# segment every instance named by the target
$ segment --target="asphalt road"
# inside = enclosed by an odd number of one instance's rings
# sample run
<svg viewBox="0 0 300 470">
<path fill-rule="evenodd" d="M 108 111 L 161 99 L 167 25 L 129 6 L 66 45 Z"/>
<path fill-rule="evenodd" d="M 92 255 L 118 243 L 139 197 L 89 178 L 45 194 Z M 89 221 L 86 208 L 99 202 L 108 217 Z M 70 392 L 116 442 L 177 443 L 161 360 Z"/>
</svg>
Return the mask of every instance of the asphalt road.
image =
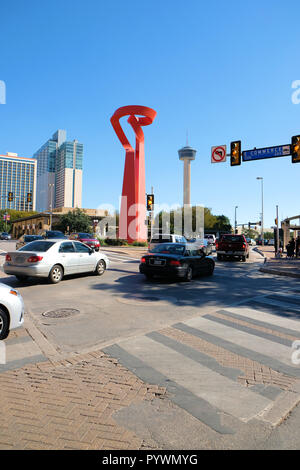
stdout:
<svg viewBox="0 0 300 470">
<path fill-rule="evenodd" d="M 248 263 L 236 261 L 217 262 L 214 276 L 195 279 L 191 282 L 146 281 L 138 272 L 139 261 L 123 254 L 108 254 L 112 262 L 109 270 L 101 277 L 80 275 L 66 278 L 59 285 L 49 285 L 46 280 L 30 280 L 22 285 L 12 276 L 1 280 L 19 289 L 25 301 L 29 317 L 43 336 L 61 354 L 86 352 L 99 348 L 117 359 L 126 367 L 147 382 L 167 387 L 170 400 L 167 408 L 161 401 L 122 410 L 116 417 L 119 422 L 165 448 L 300 448 L 300 433 L 297 424 L 299 409 L 294 407 L 300 399 L 298 384 L 300 377 L 300 366 L 293 365 L 291 360 L 293 340 L 300 338 L 299 303 L 300 282 L 296 280 L 260 273 L 258 269 L 262 260 L 261 256 L 253 252 Z M 66 308 L 73 309 L 73 314 L 63 318 L 50 318 L 48 313 Z M 13 246 L 13 242 L 2 242 L 0 248 L 4 252 Z M 292 415 L 278 427 L 293 407 Z"/>
</svg>

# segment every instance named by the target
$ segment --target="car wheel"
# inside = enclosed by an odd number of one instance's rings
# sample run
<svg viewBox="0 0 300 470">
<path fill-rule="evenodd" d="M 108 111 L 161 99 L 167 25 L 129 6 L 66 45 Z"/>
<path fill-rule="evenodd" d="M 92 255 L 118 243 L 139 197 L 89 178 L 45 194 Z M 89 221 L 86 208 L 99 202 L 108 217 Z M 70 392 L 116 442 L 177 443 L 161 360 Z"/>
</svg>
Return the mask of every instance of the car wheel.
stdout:
<svg viewBox="0 0 300 470">
<path fill-rule="evenodd" d="M 152 280 L 153 278 L 153 274 L 145 274 L 146 279 L 148 280 Z"/>
<path fill-rule="evenodd" d="M 219 254 L 217 254 L 217 260 L 220 261 L 224 258 Z"/>
<path fill-rule="evenodd" d="M 104 260 L 100 260 L 97 264 L 95 273 L 100 276 L 103 275 L 106 269 L 106 264 Z"/>
<path fill-rule="evenodd" d="M 243 256 L 242 259 L 243 262 L 246 262 L 246 256 Z"/>
<path fill-rule="evenodd" d="M 214 269 L 214 265 L 211 263 L 209 266 L 207 274 L 209 276 L 213 275 Z"/>
<path fill-rule="evenodd" d="M 187 269 L 184 279 L 185 281 L 190 282 L 192 280 L 193 276 L 193 271 L 191 266 L 188 266 Z"/>
<path fill-rule="evenodd" d="M 6 339 L 9 333 L 9 319 L 7 314 L 1 307 L 0 310 L 0 340 Z"/>
<path fill-rule="evenodd" d="M 50 282 L 54 284 L 58 283 L 62 280 L 63 276 L 63 268 L 59 265 L 54 265 L 51 270 L 49 274 L 49 278 Z"/>
</svg>

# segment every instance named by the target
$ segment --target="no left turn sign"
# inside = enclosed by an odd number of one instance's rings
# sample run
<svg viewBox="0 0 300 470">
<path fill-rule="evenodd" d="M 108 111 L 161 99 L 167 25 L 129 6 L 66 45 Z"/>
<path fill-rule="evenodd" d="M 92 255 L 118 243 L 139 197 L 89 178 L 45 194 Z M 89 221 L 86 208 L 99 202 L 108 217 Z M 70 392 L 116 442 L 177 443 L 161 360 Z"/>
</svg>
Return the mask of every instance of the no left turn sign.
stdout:
<svg viewBox="0 0 300 470">
<path fill-rule="evenodd" d="M 225 162 L 226 160 L 226 145 L 219 145 L 221 146 L 216 146 L 212 147 L 211 152 L 211 161 L 212 163 L 216 163 Z"/>
</svg>

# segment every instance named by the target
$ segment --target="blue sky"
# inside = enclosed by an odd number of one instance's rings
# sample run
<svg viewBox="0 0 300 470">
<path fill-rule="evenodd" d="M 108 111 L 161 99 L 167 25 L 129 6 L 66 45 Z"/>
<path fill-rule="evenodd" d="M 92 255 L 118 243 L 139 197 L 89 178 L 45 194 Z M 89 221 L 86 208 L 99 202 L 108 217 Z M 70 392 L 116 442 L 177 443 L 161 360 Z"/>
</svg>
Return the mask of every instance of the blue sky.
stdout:
<svg viewBox="0 0 300 470">
<path fill-rule="evenodd" d="M 129 1 L 75 0 L 17 0 L 12 3 L 2 2 L 0 10 L 1 43 L 0 48 L 0 80 L 5 81 L 7 91 L 6 104 L 0 106 L 0 153 L 15 152 L 22 156 L 30 156 L 59 128 L 66 129 L 70 140 L 76 138 L 84 144 L 83 207 L 93 208 L 107 202 L 117 206 L 122 187 L 124 152 L 110 124 L 110 117 L 118 107 L 133 104 L 149 106 L 157 110 L 157 117 L 151 126 L 145 127 L 146 185 L 148 193 L 154 185 L 156 202 L 169 204 L 182 203 L 182 163 L 178 158 L 178 149 L 185 145 L 187 129 L 190 143 L 197 151 L 196 160 L 192 164 L 191 203 L 202 203 L 216 214 L 226 214 L 234 224 L 234 206 L 238 206 L 238 223 L 259 220 L 261 199 L 259 176 L 264 177 L 265 228 L 273 225 L 277 203 L 280 218 L 300 214 L 299 195 L 300 164 L 291 164 L 291 157 L 241 163 L 240 167 L 231 168 L 229 162 L 213 165 L 210 161 L 210 147 L 241 139 L 243 150 L 290 143 L 291 136 L 300 134 L 300 105 L 292 104 L 292 82 L 300 79 L 299 60 L 300 30 L 297 23 L 300 13 L 299 1 L 266 0 L 205 2 L 200 0 Z M 127 134 L 132 137 L 131 129 L 124 123 Z"/>
</svg>

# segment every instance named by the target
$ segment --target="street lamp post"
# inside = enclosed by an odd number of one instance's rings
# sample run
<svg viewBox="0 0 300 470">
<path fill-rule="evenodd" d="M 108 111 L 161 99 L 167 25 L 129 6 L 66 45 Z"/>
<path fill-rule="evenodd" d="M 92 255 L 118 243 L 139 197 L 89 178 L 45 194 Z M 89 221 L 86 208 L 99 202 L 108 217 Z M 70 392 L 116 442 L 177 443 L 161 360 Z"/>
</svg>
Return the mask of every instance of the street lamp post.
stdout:
<svg viewBox="0 0 300 470">
<path fill-rule="evenodd" d="M 258 177 L 255 179 L 260 180 L 261 180 L 261 196 L 262 204 L 261 221 L 261 230 L 262 246 L 264 246 L 264 211 L 263 194 L 263 177 Z"/>
<path fill-rule="evenodd" d="M 48 185 L 50 189 L 50 230 L 52 230 L 52 205 L 53 193 L 54 183 L 49 183 Z"/>
<path fill-rule="evenodd" d="M 235 206 L 235 234 L 237 234 L 237 219 L 236 210 L 238 207 L 239 206 Z"/>
</svg>

